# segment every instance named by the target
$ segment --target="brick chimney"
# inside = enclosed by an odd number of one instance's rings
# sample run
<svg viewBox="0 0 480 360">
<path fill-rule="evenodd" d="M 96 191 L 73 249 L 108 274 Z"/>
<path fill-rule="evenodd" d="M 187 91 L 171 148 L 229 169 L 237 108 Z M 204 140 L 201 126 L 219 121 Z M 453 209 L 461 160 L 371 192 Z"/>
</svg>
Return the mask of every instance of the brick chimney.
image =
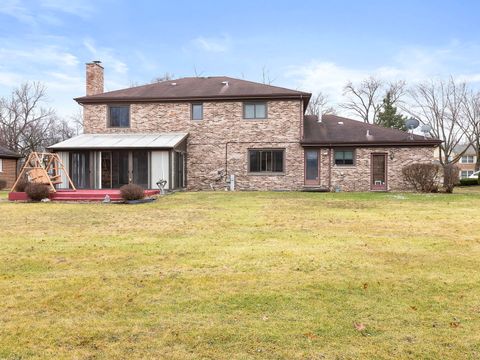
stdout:
<svg viewBox="0 0 480 360">
<path fill-rule="evenodd" d="M 104 91 L 104 69 L 100 61 L 94 61 L 86 64 L 86 95 L 88 96 L 103 93 Z"/>
</svg>

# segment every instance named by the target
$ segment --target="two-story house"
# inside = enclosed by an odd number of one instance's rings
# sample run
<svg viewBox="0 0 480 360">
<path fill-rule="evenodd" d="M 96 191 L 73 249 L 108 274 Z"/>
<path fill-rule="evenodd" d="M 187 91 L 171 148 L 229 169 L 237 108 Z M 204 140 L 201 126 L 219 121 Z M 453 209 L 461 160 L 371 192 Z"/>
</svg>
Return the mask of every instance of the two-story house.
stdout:
<svg viewBox="0 0 480 360">
<path fill-rule="evenodd" d="M 477 153 L 475 149 L 472 145 L 466 146 L 468 145 L 457 145 L 453 151 L 453 156 L 457 156 L 458 154 L 462 154 L 456 164 L 459 168 L 460 173 L 459 174 L 460 178 L 467 178 L 475 172 L 475 168 L 477 164 Z"/>
<path fill-rule="evenodd" d="M 352 191 L 377 190 L 400 190 L 406 187 L 401 175 L 401 167 L 412 162 L 430 162 L 433 158 L 433 149 L 440 141 L 331 115 L 320 118 L 305 115 L 305 110 L 311 97 L 310 93 L 226 77 L 194 77 L 171 80 L 104 93 L 104 69 L 98 61 L 86 64 L 86 96 L 74 99 L 83 106 L 84 120 L 84 134 L 52 146 L 53 151 L 59 152 L 74 182 L 78 187 L 95 189 L 116 188 L 128 183 L 137 183 L 146 188 L 156 188 L 158 180 L 167 180 L 167 189 L 184 188 L 194 190 L 225 188 L 227 179 L 232 179 L 234 188 L 241 190 L 267 190 L 340 189 Z"/>
</svg>

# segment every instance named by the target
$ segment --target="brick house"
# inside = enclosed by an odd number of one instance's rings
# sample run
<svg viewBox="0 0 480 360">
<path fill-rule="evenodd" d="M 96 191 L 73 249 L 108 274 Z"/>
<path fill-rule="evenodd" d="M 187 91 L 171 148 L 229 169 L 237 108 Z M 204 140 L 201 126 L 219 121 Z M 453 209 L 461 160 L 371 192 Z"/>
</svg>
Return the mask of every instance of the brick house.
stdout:
<svg viewBox="0 0 480 360">
<path fill-rule="evenodd" d="M 75 99 L 84 109 L 84 134 L 52 146 L 52 150 L 60 153 L 74 182 L 81 188 L 115 188 L 131 182 L 153 189 L 159 179 L 167 180 L 167 189 L 184 188 L 194 190 L 224 188 L 233 174 L 232 186 L 240 190 L 266 190 L 341 189 L 351 191 L 378 190 L 400 190 L 405 188 L 401 175 L 401 167 L 410 162 L 430 162 L 433 158 L 433 150 L 439 141 L 334 116 L 324 116 L 320 121 L 314 117 L 303 115 L 312 94 L 304 92 L 226 77 L 201 77 L 172 80 L 109 92 L 103 92 L 103 67 L 97 61 L 87 64 L 86 96 Z"/>
<path fill-rule="evenodd" d="M 477 163 L 477 153 L 474 147 L 470 145 L 471 146 L 463 145 L 458 145 L 454 147 L 452 156 L 456 156 L 461 153 L 462 155 L 456 164 L 459 168 L 459 174 L 460 178 L 467 178 L 475 172 L 475 168 Z"/>
<path fill-rule="evenodd" d="M 18 161 L 21 157 L 20 155 L 0 145 L 0 179 L 6 180 L 6 188 L 10 189 L 13 185 L 17 177 Z"/>
</svg>

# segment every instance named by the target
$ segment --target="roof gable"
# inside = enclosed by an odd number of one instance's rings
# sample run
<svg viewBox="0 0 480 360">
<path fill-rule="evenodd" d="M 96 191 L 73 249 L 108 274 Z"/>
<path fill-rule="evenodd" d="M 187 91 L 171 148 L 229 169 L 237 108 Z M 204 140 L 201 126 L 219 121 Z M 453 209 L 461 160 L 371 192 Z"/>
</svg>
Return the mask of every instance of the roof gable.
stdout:
<svg viewBox="0 0 480 360">
<path fill-rule="evenodd" d="M 334 115 L 324 115 L 319 123 L 317 116 L 305 116 L 304 125 L 304 132 L 305 136 L 302 144 L 308 145 L 349 146 L 347 145 L 364 146 L 373 145 L 377 146 L 382 145 L 396 145 L 400 146 L 423 145 L 437 146 L 441 141 L 409 133 L 404 131 L 380 126 L 350 119 Z"/>
<path fill-rule="evenodd" d="M 250 98 L 296 98 L 303 99 L 308 102 L 312 94 L 304 92 L 238 79 L 222 76 L 216 77 L 189 77 L 166 81 L 134 87 L 88 96 L 81 97 L 74 99 L 80 103 L 98 103 L 112 101 L 171 101 L 200 99 L 227 99 Z"/>
</svg>

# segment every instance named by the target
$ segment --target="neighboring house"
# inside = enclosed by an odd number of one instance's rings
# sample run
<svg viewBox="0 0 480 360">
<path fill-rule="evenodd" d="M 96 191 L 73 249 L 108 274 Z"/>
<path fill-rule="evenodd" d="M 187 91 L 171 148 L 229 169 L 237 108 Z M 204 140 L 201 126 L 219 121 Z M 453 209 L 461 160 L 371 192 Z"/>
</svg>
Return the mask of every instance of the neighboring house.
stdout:
<svg viewBox="0 0 480 360">
<path fill-rule="evenodd" d="M 159 179 L 167 180 L 167 189 L 185 188 L 191 190 L 223 188 L 227 185 L 225 180 L 234 176 L 235 190 L 266 190 L 339 189 L 351 191 L 380 190 L 401 190 L 407 187 L 402 179 L 401 168 L 411 162 L 432 162 L 433 150 L 440 141 L 334 116 L 325 116 L 319 121 L 314 117 L 303 115 L 312 94 L 228 77 L 196 77 L 171 80 L 110 92 L 103 92 L 103 67 L 97 62 L 87 64 L 87 96 L 75 99 L 84 109 L 84 134 L 52 146 L 53 151 L 59 152 L 75 184 L 80 188 L 116 188 L 131 182 L 153 189 Z"/>
<path fill-rule="evenodd" d="M 7 183 L 6 188 L 10 189 L 14 184 L 17 177 L 18 161 L 22 156 L 2 146 L 0 146 L 0 179 L 6 180 Z"/>
<path fill-rule="evenodd" d="M 452 156 L 454 157 L 463 152 L 462 156 L 461 156 L 456 164 L 460 168 L 459 174 L 460 178 L 467 178 L 472 175 L 475 170 L 475 166 L 477 161 L 477 154 L 473 146 L 459 145 L 454 148 Z"/>
</svg>

